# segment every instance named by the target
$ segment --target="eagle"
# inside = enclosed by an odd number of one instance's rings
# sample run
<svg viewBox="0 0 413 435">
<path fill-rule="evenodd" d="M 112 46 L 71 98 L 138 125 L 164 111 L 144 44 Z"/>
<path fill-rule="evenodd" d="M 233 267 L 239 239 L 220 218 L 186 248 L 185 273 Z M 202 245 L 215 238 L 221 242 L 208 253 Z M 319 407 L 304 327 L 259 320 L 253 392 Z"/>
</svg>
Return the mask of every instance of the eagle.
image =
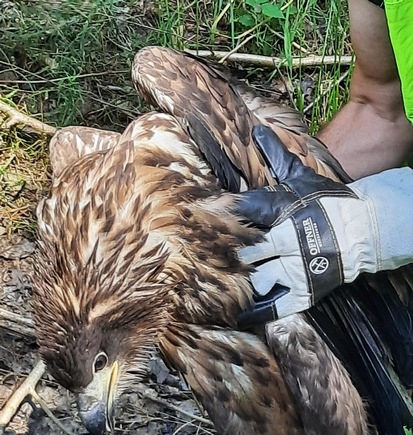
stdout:
<svg viewBox="0 0 413 435">
<path fill-rule="evenodd" d="M 184 376 L 193 392 L 207 412 L 219 434 L 366 434 L 373 425 L 380 434 L 403 434 L 403 426 L 412 426 L 411 401 L 406 388 L 412 385 L 412 278 L 410 267 L 388 274 L 364 278 L 326 298 L 308 313 L 295 315 L 242 332 L 237 323 L 240 314 L 253 307 L 253 290 L 248 277 L 253 268 L 239 260 L 238 249 L 262 241 L 263 231 L 245 223 L 233 211 L 238 192 L 275 183 L 270 170 L 250 137 L 253 126 L 264 123 L 274 131 L 291 152 L 320 174 L 345 182 L 350 180 L 322 143 L 309 135 L 299 114 L 245 88 L 215 66 L 189 54 L 160 47 L 147 47 L 135 55 L 131 76 L 139 94 L 158 109 L 135 119 L 122 134 L 81 127 L 66 127 L 57 132 L 49 145 L 54 177 L 49 194 L 37 206 L 38 235 L 37 264 L 34 280 L 33 308 L 39 352 L 51 375 L 63 386 L 77 394 L 79 414 L 91 434 L 113 431 L 115 403 L 122 392 L 145 376 L 149 359 L 157 351 L 166 363 Z"/>
</svg>

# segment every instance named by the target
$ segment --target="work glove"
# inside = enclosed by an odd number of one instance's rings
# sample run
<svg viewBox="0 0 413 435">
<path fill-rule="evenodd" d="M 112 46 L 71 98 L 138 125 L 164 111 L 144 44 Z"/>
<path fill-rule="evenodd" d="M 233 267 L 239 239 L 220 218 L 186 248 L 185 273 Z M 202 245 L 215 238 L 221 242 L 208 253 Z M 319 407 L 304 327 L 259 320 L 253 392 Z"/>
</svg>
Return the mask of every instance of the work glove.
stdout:
<svg viewBox="0 0 413 435">
<path fill-rule="evenodd" d="M 244 262 L 255 265 L 257 270 L 251 275 L 256 303 L 251 311 L 243 313 L 239 320 L 240 326 L 246 328 L 308 309 L 341 284 L 351 282 L 362 272 L 374 273 L 378 271 L 395 269 L 413 261 L 413 171 L 409 168 L 389 170 L 345 185 L 316 174 L 313 169 L 304 166 L 294 154 L 290 153 L 271 129 L 259 125 L 253 129 L 253 139 L 262 153 L 279 185 L 239 194 L 235 211 L 243 219 L 267 231 L 263 243 L 241 249 L 239 255 Z"/>
</svg>

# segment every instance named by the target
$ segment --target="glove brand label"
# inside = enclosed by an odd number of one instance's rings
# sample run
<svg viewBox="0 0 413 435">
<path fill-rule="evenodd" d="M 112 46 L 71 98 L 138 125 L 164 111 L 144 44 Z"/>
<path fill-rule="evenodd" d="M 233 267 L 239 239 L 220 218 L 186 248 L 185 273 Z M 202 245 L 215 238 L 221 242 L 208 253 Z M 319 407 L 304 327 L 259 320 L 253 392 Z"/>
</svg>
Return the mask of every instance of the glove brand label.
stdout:
<svg viewBox="0 0 413 435">
<path fill-rule="evenodd" d="M 312 305 L 329 293 L 331 289 L 338 286 L 343 282 L 342 273 L 340 253 L 335 238 L 335 234 L 324 210 L 316 200 L 312 205 L 298 210 L 292 218 L 296 228 L 306 273 L 309 292 L 312 296 Z"/>
<path fill-rule="evenodd" d="M 323 274 L 328 268 L 329 264 L 328 258 L 319 256 L 312 259 L 309 265 L 311 272 L 317 275 Z"/>
<path fill-rule="evenodd" d="M 322 245 L 321 239 L 317 225 L 310 216 L 302 221 L 304 229 L 306 239 L 309 251 L 312 256 L 314 256 L 320 253 Z"/>
</svg>

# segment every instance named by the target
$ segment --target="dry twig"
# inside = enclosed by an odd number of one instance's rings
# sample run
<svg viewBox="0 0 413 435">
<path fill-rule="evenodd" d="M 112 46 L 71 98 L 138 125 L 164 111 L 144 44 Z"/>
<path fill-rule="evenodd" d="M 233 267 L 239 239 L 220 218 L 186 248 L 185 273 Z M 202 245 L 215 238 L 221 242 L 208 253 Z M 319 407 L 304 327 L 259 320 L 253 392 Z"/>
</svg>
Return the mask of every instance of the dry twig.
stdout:
<svg viewBox="0 0 413 435">
<path fill-rule="evenodd" d="M 15 109 L 9 105 L 1 101 L 0 102 L 0 112 L 4 113 L 8 118 L 1 126 L 6 129 L 13 126 L 17 126 L 22 125 L 26 129 L 33 132 L 41 134 L 45 134 L 51 136 L 56 132 L 56 128 L 42 122 L 28 115 L 26 115 Z"/>
<path fill-rule="evenodd" d="M 0 318 L 0 328 L 3 328 L 13 332 L 19 335 L 31 338 L 34 337 L 34 330 L 31 328 L 21 325 L 17 324 L 14 322 L 6 320 Z"/>
<path fill-rule="evenodd" d="M 141 393 L 143 397 L 152 401 L 160 404 L 164 406 L 169 409 L 173 410 L 182 414 L 192 419 L 200 422 L 209 426 L 212 426 L 212 422 L 209 420 L 202 417 L 197 416 L 174 405 L 165 400 L 162 399 L 146 393 Z"/>
<path fill-rule="evenodd" d="M 33 321 L 13 312 L 10 312 L 4 309 L 0 308 L 0 326 L 7 329 L 24 336 L 30 337 L 30 338 L 34 337 L 34 326 Z"/>
<path fill-rule="evenodd" d="M 39 361 L 31 372 L 18 388 L 19 389 L 15 390 L 5 403 L 0 412 L 0 434 L 3 434 L 5 429 L 18 411 L 27 396 L 31 395 L 32 390 L 33 390 L 43 375 L 45 371 L 45 366 L 43 362 Z"/>
<path fill-rule="evenodd" d="M 201 50 L 197 51 L 191 50 L 185 50 L 189 53 L 204 58 L 212 58 L 218 60 L 225 59 L 228 61 L 236 62 L 258 66 L 275 68 L 288 65 L 288 60 L 277 57 L 272 57 L 242 53 L 233 53 L 228 56 L 228 52 L 222 51 L 217 51 Z M 353 62 L 353 56 L 346 55 L 340 56 L 327 56 L 309 55 L 309 56 L 297 58 L 293 58 L 291 62 L 293 68 L 338 64 L 349 65 Z"/>
<path fill-rule="evenodd" d="M 71 435 L 63 425 L 54 415 L 50 410 L 45 402 L 36 392 L 33 387 L 30 391 L 30 394 L 32 397 L 39 405 L 46 414 L 59 428 L 62 432 L 66 434 Z"/>
<path fill-rule="evenodd" d="M 234 54 L 244 45 L 250 40 L 255 37 L 254 33 L 246 38 L 233 49 L 231 51 L 227 52 L 226 56 L 222 57 L 219 61 L 219 63 L 224 63 L 230 56 Z"/>
<path fill-rule="evenodd" d="M 46 414 L 64 433 L 69 434 L 62 424 L 53 414 L 35 390 L 37 384 L 45 372 L 45 366 L 43 362 L 39 361 L 28 376 L 6 401 L 0 412 L 0 435 L 3 434 L 6 428 L 20 408 L 28 396 L 31 396 L 40 406 Z M 25 336 L 34 337 L 34 326 L 33 321 L 13 312 L 0 308 L 0 326 Z"/>
<path fill-rule="evenodd" d="M 45 364 L 40 359 L 31 372 L 22 383 L 5 402 L 4 405 L 0 411 L 0 435 L 2 435 L 9 424 L 24 402 L 26 398 L 30 396 L 35 402 L 37 402 L 49 418 L 66 434 L 71 434 L 53 414 L 47 406 L 45 402 L 37 393 L 35 389 L 37 384 L 45 372 Z"/>
</svg>

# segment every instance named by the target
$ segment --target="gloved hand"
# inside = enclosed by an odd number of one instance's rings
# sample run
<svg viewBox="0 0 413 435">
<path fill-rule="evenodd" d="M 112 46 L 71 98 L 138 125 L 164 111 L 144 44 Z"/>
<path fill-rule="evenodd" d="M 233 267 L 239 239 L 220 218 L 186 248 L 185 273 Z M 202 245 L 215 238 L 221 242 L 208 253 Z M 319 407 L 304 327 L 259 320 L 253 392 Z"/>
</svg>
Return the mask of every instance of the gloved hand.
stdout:
<svg viewBox="0 0 413 435">
<path fill-rule="evenodd" d="M 275 134 L 268 127 L 256 126 L 253 131 L 254 141 L 261 151 L 280 185 L 240 194 L 235 211 L 246 220 L 268 231 L 264 242 L 241 249 L 239 255 L 243 261 L 256 265 L 256 271 L 250 277 L 255 290 L 256 303 L 252 310 L 243 314 L 239 320 L 241 328 L 273 320 L 308 309 L 334 289 L 344 283 L 352 282 L 360 273 L 394 269 L 413 261 L 413 171 L 409 168 L 391 170 L 359 180 L 348 185 L 338 183 L 317 174 L 310 168 L 305 167 L 296 156 L 290 153 Z"/>
</svg>

